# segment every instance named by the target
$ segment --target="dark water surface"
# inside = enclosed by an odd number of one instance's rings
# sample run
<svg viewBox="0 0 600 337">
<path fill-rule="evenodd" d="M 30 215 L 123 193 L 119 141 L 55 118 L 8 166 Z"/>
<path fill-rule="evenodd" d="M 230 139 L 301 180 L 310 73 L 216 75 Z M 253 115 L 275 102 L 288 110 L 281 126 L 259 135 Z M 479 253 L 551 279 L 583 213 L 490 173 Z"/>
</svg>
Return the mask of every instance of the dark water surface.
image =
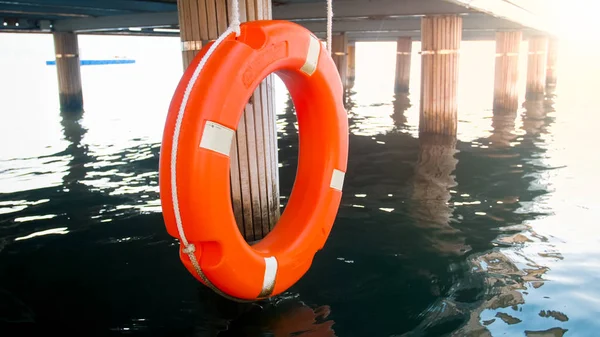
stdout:
<svg viewBox="0 0 600 337">
<path fill-rule="evenodd" d="M 349 103 L 350 130 L 350 156 L 341 209 L 330 238 L 305 277 L 284 295 L 254 304 L 236 304 L 225 301 L 200 285 L 179 263 L 177 242 L 166 233 L 160 209 L 157 167 L 162 129 L 168 103 L 181 71 L 177 40 L 148 40 L 136 64 L 83 68 L 86 111 L 82 118 L 62 116 L 58 111 L 54 68 L 39 64 L 52 53 L 50 37 L 39 38 L 47 54 L 27 59 L 1 54 L 0 74 L 13 73 L 11 81 L 0 81 L 0 142 L 0 336 L 22 336 L 28 333 L 88 336 L 313 336 L 596 336 L 600 326 L 600 252 L 597 172 L 600 167 L 594 139 L 599 118 L 593 86 L 582 86 L 578 75 L 562 71 L 558 88 L 543 101 L 526 102 L 516 114 L 492 113 L 493 43 L 465 43 L 461 79 L 458 141 L 441 137 L 418 137 L 419 61 L 415 54 L 411 96 L 393 97 L 393 43 L 368 54 L 369 45 L 358 44 L 357 83 Z M 293 182 L 297 151 L 297 124 L 284 90 L 277 91 L 281 196 L 284 204 Z M 81 47 L 108 40 L 88 36 Z M 379 67 L 364 60 L 382 56 Z M 564 56 L 563 69 L 577 66 Z M 30 77 L 18 73 L 25 67 Z"/>
</svg>

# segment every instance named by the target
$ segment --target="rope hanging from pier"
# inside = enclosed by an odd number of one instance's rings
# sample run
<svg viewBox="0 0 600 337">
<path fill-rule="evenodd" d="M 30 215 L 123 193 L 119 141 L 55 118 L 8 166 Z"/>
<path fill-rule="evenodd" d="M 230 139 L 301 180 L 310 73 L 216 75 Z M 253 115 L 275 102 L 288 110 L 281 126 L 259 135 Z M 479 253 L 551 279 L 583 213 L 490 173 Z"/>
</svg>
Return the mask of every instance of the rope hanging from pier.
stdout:
<svg viewBox="0 0 600 337">
<path fill-rule="evenodd" d="M 230 300 L 240 302 L 251 302 L 254 300 L 247 300 L 234 297 L 227 294 L 222 291 L 211 282 L 205 275 L 195 254 L 196 250 L 196 246 L 188 241 L 184 230 L 179 202 L 177 184 L 177 156 L 183 120 L 185 112 L 192 90 L 208 60 L 215 52 L 221 43 L 233 32 L 237 38 L 241 35 L 239 0 L 231 0 L 231 12 L 230 23 L 227 29 L 215 40 L 194 70 L 190 79 L 185 89 L 176 117 L 172 140 L 169 169 L 170 173 L 171 198 L 174 216 L 180 241 L 183 246 L 182 252 L 187 255 L 194 269 L 205 285 L 218 294 Z M 332 36 L 332 19 L 333 15 L 332 0 L 327 0 L 327 48 L 330 56 L 332 48 L 331 42 Z M 187 50 L 197 50 L 202 48 L 202 41 L 192 41 L 182 45 L 182 49 Z M 318 57 L 318 48 L 313 50 L 317 53 L 315 56 Z M 264 259 L 268 263 L 270 258 Z M 273 268 L 267 267 L 267 271 Z M 277 263 L 275 259 L 275 269 Z M 316 62 L 314 66 L 316 69 Z"/>
</svg>

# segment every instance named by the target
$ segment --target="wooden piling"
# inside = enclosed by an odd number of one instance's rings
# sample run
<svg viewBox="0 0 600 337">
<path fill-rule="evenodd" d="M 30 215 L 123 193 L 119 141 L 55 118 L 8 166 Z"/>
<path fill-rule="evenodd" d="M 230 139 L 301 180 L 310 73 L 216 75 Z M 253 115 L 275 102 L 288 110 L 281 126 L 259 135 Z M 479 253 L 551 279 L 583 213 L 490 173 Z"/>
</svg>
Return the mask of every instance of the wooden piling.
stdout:
<svg viewBox="0 0 600 337">
<path fill-rule="evenodd" d="M 347 84 L 346 82 L 347 89 L 350 89 L 354 87 L 355 81 L 355 45 L 353 44 L 349 44 L 347 48 Z"/>
<path fill-rule="evenodd" d="M 543 98 L 545 91 L 546 71 L 548 44 L 548 38 L 545 36 L 536 36 L 529 39 L 528 54 L 528 63 L 526 87 L 527 88 L 526 95 L 526 100 L 538 100 Z"/>
<path fill-rule="evenodd" d="M 457 97 L 458 65 L 460 44 L 462 37 L 462 18 L 456 15 L 445 15 L 441 16 L 427 16 L 422 18 L 421 25 L 422 42 L 421 101 L 419 127 L 420 133 L 456 135 L 457 129 Z"/>
<path fill-rule="evenodd" d="M 494 111 L 516 111 L 518 108 L 518 86 L 517 86 L 519 71 L 518 67 L 519 63 L 519 59 L 520 47 L 522 39 L 522 32 L 518 31 L 505 31 L 496 33 L 496 55 L 495 68 L 494 91 Z"/>
<path fill-rule="evenodd" d="M 279 218 L 280 212 L 277 143 L 273 91 L 273 79 L 271 74 L 260 84 L 247 104 L 237 129 L 230 156 L 231 166 L 231 189 L 233 209 L 236 220 L 242 234 L 248 241 L 260 240 L 274 227 Z M 229 23 L 228 15 L 231 11 L 231 4 L 225 0 L 177 0 L 184 67 L 188 66 L 201 48 L 209 41 L 217 39 L 219 35 L 225 31 Z M 240 0 L 240 18 L 241 22 L 267 19 L 271 19 L 272 12 L 270 0 Z"/>
<path fill-rule="evenodd" d="M 53 35 L 55 51 L 57 75 L 58 75 L 59 96 L 60 108 L 62 112 L 69 113 L 79 113 L 83 111 L 83 103 L 82 86 L 80 68 L 80 61 L 77 34 L 70 32 L 55 32 Z"/>
<path fill-rule="evenodd" d="M 556 86 L 557 80 L 557 70 L 556 68 L 558 56 L 558 39 L 550 39 L 548 46 L 547 68 L 546 75 L 546 87 L 552 87 Z"/>
<path fill-rule="evenodd" d="M 346 87 L 343 89 L 347 89 L 347 57 L 348 43 L 347 34 L 343 33 L 332 35 L 332 57 L 335 63 L 339 73 L 342 83 Z"/>
<path fill-rule="evenodd" d="M 412 42 L 412 37 L 401 37 L 397 39 L 396 71 L 395 78 L 395 93 L 409 93 L 410 71 L 411 62 Z"/>
</svg>

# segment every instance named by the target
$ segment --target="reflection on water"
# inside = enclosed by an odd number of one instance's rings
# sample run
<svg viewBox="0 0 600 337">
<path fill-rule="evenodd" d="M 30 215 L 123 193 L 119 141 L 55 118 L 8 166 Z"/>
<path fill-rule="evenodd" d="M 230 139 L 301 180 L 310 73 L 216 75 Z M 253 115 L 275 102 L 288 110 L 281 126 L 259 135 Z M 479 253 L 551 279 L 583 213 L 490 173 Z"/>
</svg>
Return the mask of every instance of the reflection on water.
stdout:
<svg viewBox="0 0 600 337">
<path fill-rule="evenodd" d="M 424 249 L 433 249 L 442 254 L 455 254 L 467 251 L 464 241 L 464 237 L 451 224 L 453 208 L 450 204 L 451 194 L 451 189 L 458 185 L 453 174 L 459 161 L 455 158 L 456 148 L 456 139 L 452 137 L 422 134 L 419 138 L 419 154 L 415 168 L 412 198 L 414 202 L 410 210 L 410 215 L 420 228 L 428 232 L 429 242 L 425 245 Z"/>
<path fill-rule="evenodd" d="M 600 235 L 596 174 L 600 165 L 588 148 L 580 144 L 582 135 L 593 134 L 597 114 L 593 113 L 593 90 L 583 95 L 569 84 L 578 82 L 563 75 L 558 86 L 541 101 L 525 101 L 519 111 L 491 111 L 492 101 L 483 109 L 477 99 L 463 104 L 458 139 L 418 135 L 418 103 L 414 94 L 394 95 L 392 77 L 389 88 L 364 82 L 361 59 L 361 43 L 358 47 L 356 87 L 346 97 L 350 128 L 350 155 L 342 205 L 326 248 L 316 255 L 313 266 L 303 279 L 281 296 L 249 305 L 225 301 L 197 283 L 178 261 L 177 242 L 165 232 L 158 192 L 158 159 L 164 115 L 181 68 L 178 48 L 153 62 L 83 70 L 86 106 L 84 115 L 59 115 L 54 70 L 34 68 L 45 93 L 39 100 L 24 99 L 25 88 L 4 87 L 0 110 L 18 112 L 4 114 L 0 141 L 11 146 L 0 148 L 0 335 L 5 336 L 75 331 L 92 335 L 247 336 L 594 336 L 600 325 L 596 319 L 600 300 Z M 298 127 L 292 102 L 279 81 L 277 94 L 281 197 L 283 207 L 293 187 L 298 153 Z M 479 72 L 466 69 L 461 78 L 461 90 L 476 96 L 491 89 L 494 81 L 482 81 Z M 153 68 L 161 80 L 148 85 L 140 75 Z M 173 68 L 156 66 L 168 58 Z"/>
<path fill-rule="evenodd" d="M 393 113 L 392 118 L 394 121 L 394 125 L 399 129 L 407 126 L 408 120 L 405 113 L 411 106 L 410 98 L 408 93 L 396 93 L 394 97 L 393 104 Z"/>
</svg>

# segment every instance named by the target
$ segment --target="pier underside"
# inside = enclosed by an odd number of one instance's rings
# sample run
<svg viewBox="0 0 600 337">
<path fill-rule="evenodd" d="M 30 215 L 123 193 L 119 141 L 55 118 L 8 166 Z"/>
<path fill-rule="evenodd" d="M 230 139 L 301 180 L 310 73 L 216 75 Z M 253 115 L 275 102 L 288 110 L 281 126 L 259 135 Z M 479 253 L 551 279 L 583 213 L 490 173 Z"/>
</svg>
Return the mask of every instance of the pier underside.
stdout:
<svg viewBox="0 0 600 337">
<path fill-rule="evenodd" d="M 394 42 L 398 37 L 407 36 L 419 41 L 421 17 L 427 15 L 450 14 L 461 15 L 463 23 L 463 40 L 493 40 L 497 30 L 522 30 L 525 37 L 551 31 L 551 26 L 546 22 L 540 1 L 515 1 L 493 0 L 475 2 L 462 0 L 335 0 L 334 4 L 334 32 L 345 32 L 350 41 L 388 40 Z M 145 35 L 180 35 L 176 0 L 141 1 L 137 0 L 96 0 L 83 2 L 74 0 L 13 0 L 0 2 L 0 31 L 35 32 L 65 31 L 79 33 Z M 326 25 L 325 0 L 272 0 L 272 18 L 297 22 L 319 35 L 324 37 Z"/>
</svg>

